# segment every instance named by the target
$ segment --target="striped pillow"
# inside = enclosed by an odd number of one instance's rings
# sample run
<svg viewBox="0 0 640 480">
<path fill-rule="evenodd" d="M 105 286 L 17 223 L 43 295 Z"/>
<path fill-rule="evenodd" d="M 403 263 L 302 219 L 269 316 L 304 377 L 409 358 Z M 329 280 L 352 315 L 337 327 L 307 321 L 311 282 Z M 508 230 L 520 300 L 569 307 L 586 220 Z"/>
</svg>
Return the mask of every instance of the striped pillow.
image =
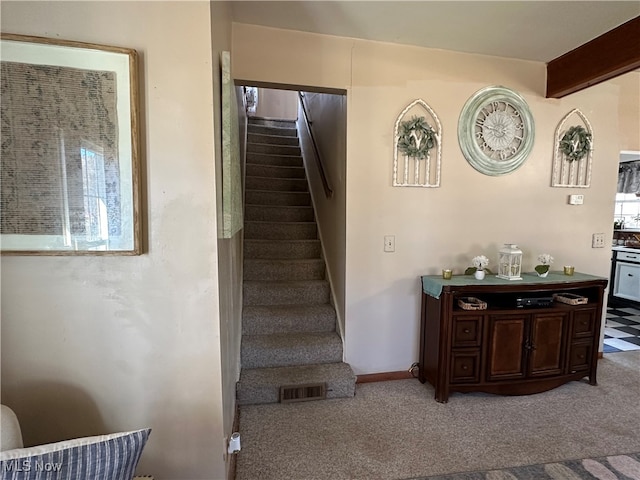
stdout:
<svg viewBox="0 0 640 480">
<path fill-rule="evenodd" d="M 150 428 L 135 431 L 88 437 L 31 447 L 0 452 L 0 478 L 6 480 L 131 480 L 145 444 L 150 433 Z"/>
</svg>

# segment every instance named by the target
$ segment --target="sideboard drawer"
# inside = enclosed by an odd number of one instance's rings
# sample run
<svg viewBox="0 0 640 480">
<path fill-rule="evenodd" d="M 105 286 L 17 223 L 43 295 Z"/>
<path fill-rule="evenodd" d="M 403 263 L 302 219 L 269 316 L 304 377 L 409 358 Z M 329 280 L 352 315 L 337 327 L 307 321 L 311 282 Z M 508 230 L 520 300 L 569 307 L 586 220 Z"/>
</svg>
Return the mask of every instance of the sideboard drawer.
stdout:
<svg viewBox="0 0 640 480">
<path fill-rule="evenodd" d="M 595 321 L 596 309 L 589 309 L 587 310 L 578 310 L 574 312 L 573 319 L 573 339 L 586 338 L 593 336 L 595 327 Z"/>
<path fill-rule="evenodd" d="M 480 354 L 479 350 L 472 350 L 468 351 L 453 351 L 451 359 L 451 383 L 475 383 L 479 381 L 480 377 Z"/>
<path fill-rule="evenodd" d="M 569 374 L 581 371 L 586 371 L 590 368 L 591 364 L 592 348 L 594 347 L 589 343 L 573 343 L 571 347 L 569 365 Z"/>
<path fill-rule="evenodd" d="M 463 316 L 456 316 L 454 319 L 453 344 L 454 347 L 475 347 L 480 346 L 481 342 L 482 322 L 482 316 L 469 316 L 465 315 Z"/>
</svg>

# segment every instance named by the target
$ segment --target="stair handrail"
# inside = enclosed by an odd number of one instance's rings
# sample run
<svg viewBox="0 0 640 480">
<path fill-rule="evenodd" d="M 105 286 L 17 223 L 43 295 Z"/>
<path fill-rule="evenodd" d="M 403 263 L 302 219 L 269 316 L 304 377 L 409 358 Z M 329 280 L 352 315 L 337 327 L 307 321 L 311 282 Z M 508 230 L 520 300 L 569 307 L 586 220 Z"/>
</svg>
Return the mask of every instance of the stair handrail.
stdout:
<svg viewBox="0 0 640 480">
<path fill-rule="evenodd" d="M 304 97 L 304 93 L 299 91 L 298 93 L 300 102 L 301 104 L 304 118 L 304 122 L 307 128 L 312 144 L 314 150 L 314 154 L 322 182 L 326 197 L 331 198 L 333 194 L 324 165 L 324 164 L 320 155 L 312 128 L 312 123 L 309 117 L 305 103 Z"/>
</svg>

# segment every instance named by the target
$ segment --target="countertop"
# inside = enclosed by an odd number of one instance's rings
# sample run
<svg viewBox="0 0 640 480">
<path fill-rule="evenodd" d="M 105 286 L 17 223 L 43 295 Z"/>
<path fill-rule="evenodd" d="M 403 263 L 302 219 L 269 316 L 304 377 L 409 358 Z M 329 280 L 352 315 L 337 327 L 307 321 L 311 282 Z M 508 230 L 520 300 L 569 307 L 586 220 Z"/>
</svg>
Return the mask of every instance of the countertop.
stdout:
<svg viewBox="0 0 640 480">
<path fill-rule="evenodd" d="M 623 252 L 636 253 L 640 250 L 640 246 L 613 246 L 612 249 L 614 251 L 619 251 Z"/>
<path fill-rule="evenodd" d="M 488 275 L 482 280 L 476 280 L 473 275 L 455 275 L 450 279 L 446 280 L 440 275 L 429 275 L 421 276 L 422 288 L 423 292 L 435 298 L 440 298 L 444 286 L 474 286 L 488 288 L 495 286 L 511 286 L 524 285 L 567 284 L 578 282 L 598 280 L 607 280 L 606 278 L 592 275 L 575 272 L 573 276 L 564 275 L 563 271 L 550 271 L 547 277 L 541 277 L 534 272 L 521 274 L 522 280 L 509 280 L 498 278 L 494 274 Z"/>
</svg>

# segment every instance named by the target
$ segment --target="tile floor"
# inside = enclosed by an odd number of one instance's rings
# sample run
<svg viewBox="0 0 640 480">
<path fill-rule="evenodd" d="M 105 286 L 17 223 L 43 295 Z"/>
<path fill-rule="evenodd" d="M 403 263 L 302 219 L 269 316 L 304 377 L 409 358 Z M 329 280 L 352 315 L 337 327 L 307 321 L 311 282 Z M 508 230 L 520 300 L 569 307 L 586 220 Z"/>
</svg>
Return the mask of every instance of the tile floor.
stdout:
<svg viewBox="0 0 640 480">
<path fill-rule="evenodd" d="M 608 308 L 607 311 L 604 338 L 604 353 L 609 353 L 634 350 L 640 350 L 640 309 L 636 308 L 621 307 L 619 308 Z"/>
</svg>

